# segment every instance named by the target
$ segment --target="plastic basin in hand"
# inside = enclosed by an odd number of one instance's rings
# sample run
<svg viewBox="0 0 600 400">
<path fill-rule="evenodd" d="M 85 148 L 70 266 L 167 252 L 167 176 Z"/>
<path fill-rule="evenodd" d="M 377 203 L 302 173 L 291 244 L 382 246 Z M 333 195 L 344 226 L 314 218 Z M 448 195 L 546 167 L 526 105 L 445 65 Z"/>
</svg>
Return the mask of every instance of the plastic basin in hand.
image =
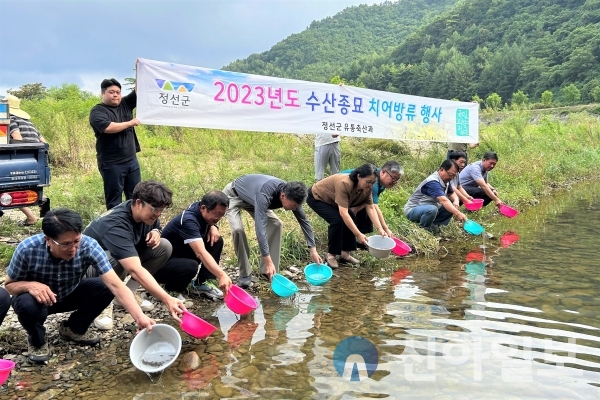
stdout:
<svg viewBox="0 0 600 400">
<path fill-rule="evenodd" d="M 484 229 L 481 225 L 476 222 L 471 220 L 467 220 L 464 224 L 463 226 L 464 230 L 470 234 L 475 235 L 479 235 L 483 233 Z"/>
<path fill-rule="evenodd" d="M 482 208 L 484 200 L 482 199 L 472 199 L 472 202 L 467 204 L 468 203 L 464 203 L 465 208 L 470 211 L 476 211 Z"/>
<path fill-rule="evenodd" d="M 392 250 L 393 253 L 398 256 L 404 256 L 411 252 L 411 248 L 409 245 L 397 238 L 393 238 L 393 239 L 396 244 L 396 245 Z"/>
<path fill-rule="evenodd" d="M 0 385 L 4 384 L 4 383 L 8 378 L 11 371 L 15 366 L 15 364 L 13 361 L 9 360 L 0 359 Z"/>
<path fill-rule="evenodd" d="M 396 246 L 396 242 L 394 242 L 391 238 L 379 235 L 373 235 L 368 238 L 367 243 L 369 249 L 369 253 L 376 258 L 385 258 L 389 256 L 392 249 Z"/>
<path fill-rule="evenodd" d="M 212 334 L 217 328 L 194 314 L 184 310 L 183 314 L 181 326 L 182 330 L 194 337 L 200 339 L 206 338 Z"/>
<path fill-rule="evenodd" d="M 280 274 L 275 274 L 272 279 L 271 286 L 272 290 L 279 296 L 284 297 L 288 297 L 294 295 L 298 291 L 298 287 L 292 281 Z"/>
<path fill-rule="evenodd" d="M 236 285 L 232 285 L 224 299 L 227 306 L 230 310 L 237 314 L 243 315 L 248 313 L 252 311 L 258 307 L 256 300 L 240 287 Z"/>
<path fill-rule="evenodd" d="M 129 353 L 132 364 L 138 369 L 144 372 L 151 373 L 159 372 L 165 369 L 173 363 L 180 353 L 182 344 L 181 337 L 178 331 L 170 325 L 164 324 L 157 324 L 152 326 L 152 330 L 149 334 L 145 328 L 136 335 L 131 344 Z"/>
<path fill-rule="evenodd" d="M 505 216 L 509 218 L 512 218 L 519 214 L 519 212 L 515 209 L 510 207 L 503 204 L 499 207 L 499 209 L 500 213 Z"/>
<path fill-rule="evenodd" d="M 304 268 L 304 272 L 306 280 L 311 284 L 317 286 L 322 285 L 326 283 L 332 278 L 333 272 L 331 268 L 325 264 L 321 264 L 311 263 Z"/>
</svg>

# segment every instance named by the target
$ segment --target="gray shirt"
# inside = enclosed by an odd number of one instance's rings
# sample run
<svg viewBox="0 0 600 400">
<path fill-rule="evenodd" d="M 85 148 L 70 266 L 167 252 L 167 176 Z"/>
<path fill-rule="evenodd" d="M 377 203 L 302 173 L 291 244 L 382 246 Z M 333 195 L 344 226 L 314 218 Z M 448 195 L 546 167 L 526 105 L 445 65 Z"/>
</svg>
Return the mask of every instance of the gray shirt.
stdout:
<svg viewBox="0 0 600 400">
<path fill-rule="evenodd" d="M 278 178 L 272 176 L 259 174 L 249 174 L 237 178 L 233 183 L 233 187 L 239 198 L 250 205 L 254 207 L 255 229 L 257 238 L 262 257 L 270 255 L 266 233 L 268 220 L 267 211 L 284 207 L 283 206 L 280 199 L 280 194 L 286 182 Z M 309 247 L 315 247 L 315 242 L 312 228 L 300 204 L 297 209 L 293 211 L 294 215 L 299 223 Z"/>
<path fill-rule="evenodd" d="M 479 184 L 475 181 L 482 178 L 487 184 L 488 178 L 488 171 L 484 171 L 481 160 L 476 162 L 471 163 L 460 172 L 460 184 L 465 191 L 474 190 L 479 188 Z"/>
</svg>

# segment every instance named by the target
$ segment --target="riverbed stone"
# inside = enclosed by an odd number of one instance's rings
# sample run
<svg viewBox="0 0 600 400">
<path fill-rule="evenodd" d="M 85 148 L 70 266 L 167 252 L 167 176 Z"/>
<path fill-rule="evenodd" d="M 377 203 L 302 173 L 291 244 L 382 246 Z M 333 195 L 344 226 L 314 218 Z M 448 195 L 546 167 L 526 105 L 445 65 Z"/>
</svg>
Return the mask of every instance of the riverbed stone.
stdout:
<svg viewBox="0 0 600 400">
<path fill-rule="evenodd" d="M 230 387 L 222 384 L 223 383 L 217 382 L 213 384 L 213 391 L 221 398 L 228 398 L 233 396 L 234 392 L 233 388 Z"/>
<path fill-rule="evenodd" d="M 207 352 L 212 354 L 221 353 L 223 352 L 223 347 L 222 345 L 217 343 L 218 344 L 214 344 L 207 348 L 206 351 Z"/>
<path fill-rule="evenodd" d="M 50 389 L 46 391 L 35 397 L 34 400 L 47 400 L 55 398 L 58 398 L 58 395 L 64 391 L 63 389 Z"/>
<path fill-rule="evenodd" d="M 189 372 L 194 370 L 200 367 L 200 359 L 197 353 L 192 351 L 185 354 L 182 359 L 177 369 L 182 372 Z"/>
<path fill-rule="evenodd" d="M 570 309 L 575 310 L 583 305 L 583 301 L 581 299 L 573 297 L 568 297 L 561 299 L 561 304 L 566 307 Z"/>
</svg>

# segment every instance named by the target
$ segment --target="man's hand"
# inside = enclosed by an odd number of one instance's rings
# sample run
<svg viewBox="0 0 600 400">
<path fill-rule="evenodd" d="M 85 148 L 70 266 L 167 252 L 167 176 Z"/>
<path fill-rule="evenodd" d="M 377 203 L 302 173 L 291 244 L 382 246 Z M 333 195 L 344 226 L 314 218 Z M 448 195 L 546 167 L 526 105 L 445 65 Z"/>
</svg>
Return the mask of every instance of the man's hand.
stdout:
<svg viewBox="0 0 600 400">
<path fill-rule="evenodd" d="M 311 247 L 310 250 L 310 257 L 313 262 L 319 264 L 323 264 L 323 260 L 322 259 L 319 255 L 316 249 L 316 247 Z"/>
<path fill-rule="evenodd" d="M 137 126 L 141 124 L 140 120 L 137 118 L 133 118 L 133 119 L 129 121 L 131 127 L 133 127 Z"/>
<path fill-rule="evenodd" d="M 147 329 L 148 333 L 150 333 L 152 329 L 152 325 L 156 324 L 156 322 L 152 319 L 148 317 L 144 314 L 142 314 L 142 318 L 140 320 L 136 321 L 140 330 L 145 329 Z"/>
<path fill-rule="evenodd" d="M 460 211 L 456 216 L 455 214 L 456 219 L 460 221 L 461 222 L 466 222 L 468 218 L 462 213 Z"/>
<path fill-rule="evenodd" d="M 211 246 L 212 246 L 219 240 L 221 236 L 218 229 L 214 225 L 210 227 L 208 234 L 208 241 Z"/>
<path fill-rule="evenodd" d="M 223 291 L 224 296 L 226 296 L 229 290 L 232 285 L 232 282 L 229 276 L 225 273 L 223 273 L 218 279 L 218 284 L 219 288 Z"/>
<path fill-rule="evenodd" d="M 161 236 L 158 230 L 151 230 L 147 235 L 145 240 L 148 247 L 155 249 L 159 245 L 161 240 Z"/>
<path fill-rule="evenodd" d="M 499 206 L 503 205 L 503 203 L 499 198 L 496 202 L 495 200 L 495 204 L 497 207 L 501 207 Z"/>
<path fill-rule="evenodd" d="M 270 259 L 264 263 L 267 265 L 265 265 L 266 269 L 265 273 L 268 277 L 270 283 L 272 279 L 272 278 L 276 273 L 276 269 L 273 263 Z"/>
<path fill-rule="evenodd" d="M 184 310 L 186 310 L 186 309 L 182 301 L 178 300 L 178 299 L 171 296 L 169 296 L 169 298 L 164 302 L 174 319 L 180 323 L 181 323 L 181 319 L 180 319 L 179 315 L 182 315 Z"/>
<path fill-rule="evenodd" d="M 46 285 L 42 283 L 38 282 L 33 282 L 33 281 L 29 283 L 29 287 L 28 291 L 30 295 L 31 295 L 40 303 L 46 306 L 50 306 L 56 303 L 56 294 L 52 292 L 52 290 Z"/>
</svg>

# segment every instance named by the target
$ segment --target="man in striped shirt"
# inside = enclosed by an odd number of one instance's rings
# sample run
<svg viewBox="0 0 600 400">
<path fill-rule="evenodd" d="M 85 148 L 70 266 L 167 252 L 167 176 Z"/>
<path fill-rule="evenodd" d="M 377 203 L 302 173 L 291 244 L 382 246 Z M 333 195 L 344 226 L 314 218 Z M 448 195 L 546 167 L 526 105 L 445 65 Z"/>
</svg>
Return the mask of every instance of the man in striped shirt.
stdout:
<svg viewBox="0 0 600 400">
<path fill-rule="evenodd" d="M 12 141 L 20 141 L 37 143 L 40 142 L 47 143 L 41 134 L 37 130 L 30 120 L 30 116 L 27 112 L 23 111 L 20 107 L 21 100 L 17 97 L 9 94 L 6 98 L 8 102 L 10 116 L 9 135 Z M 26 218 L 21 224 L 28 226 L 33 225 L 37 222 L 37 219 L 28 207 L 23 207 L 19 209 L 25 214 Z"/>
</svg>

